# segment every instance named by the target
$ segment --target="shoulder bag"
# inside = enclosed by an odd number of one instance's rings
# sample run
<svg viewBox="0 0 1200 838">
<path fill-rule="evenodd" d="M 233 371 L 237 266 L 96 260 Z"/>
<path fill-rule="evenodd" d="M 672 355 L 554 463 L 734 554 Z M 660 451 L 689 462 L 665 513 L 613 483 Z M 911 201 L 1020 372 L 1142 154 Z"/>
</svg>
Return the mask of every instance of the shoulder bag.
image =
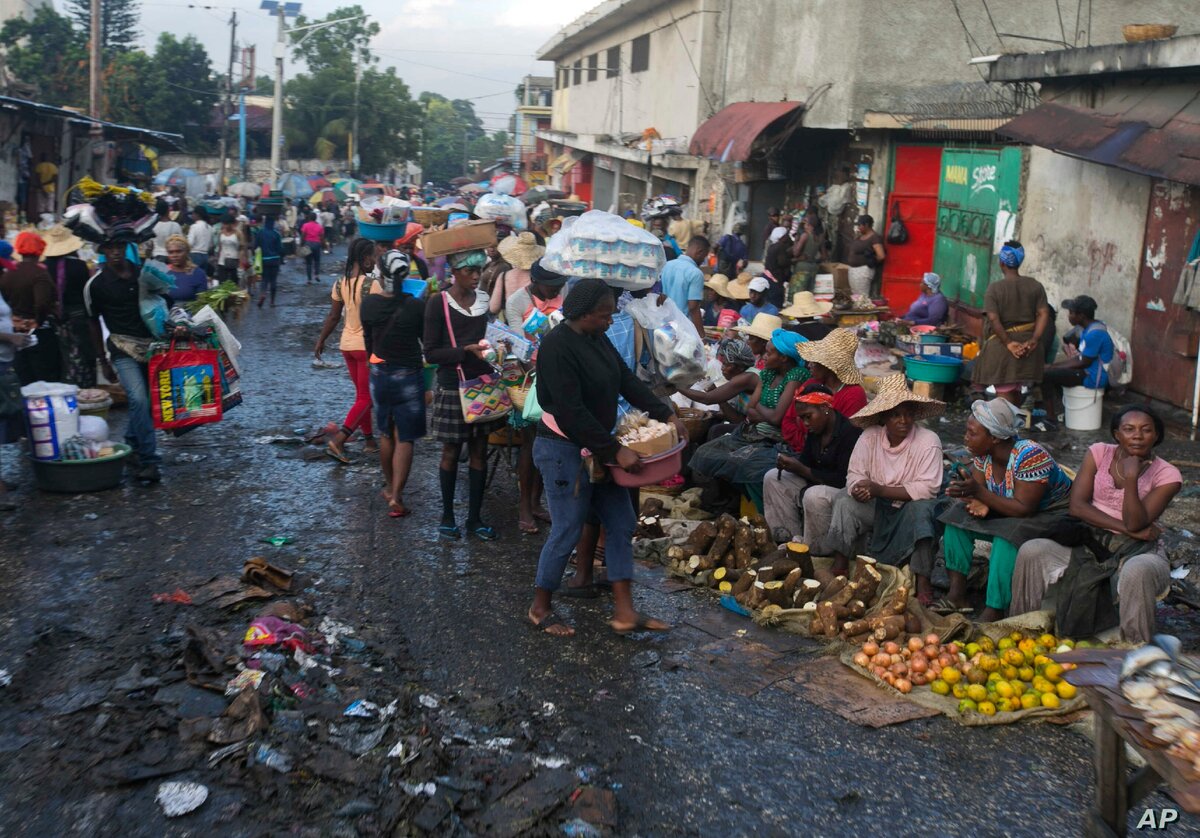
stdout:
<svg viewBox="0 0 1200 838">
<path fill-rule="evenodd" d="M 886 235 L 886 242 L 890 244 L 903 244 L 907 242 L 909 238 L 909 234 L 900 214 L 900 202 L 896 201 L 893 205 L 892 212 L 892 220 L 888 227 Z"/>
<path fill-rule="evenodd" d="M 484 423 L 506 417 L 513 409 L 511 400 L 501 376 L 493 372 L 467 381 L 461 363 L 457 365 L 459 379 L 459 394 L 464 420 L 467 424 Z M 452 347 L 457 348 L 456 339 L 450 316 L 448 292 L 442 292 L 444 314 L 448 334 Z"/>
</svg>

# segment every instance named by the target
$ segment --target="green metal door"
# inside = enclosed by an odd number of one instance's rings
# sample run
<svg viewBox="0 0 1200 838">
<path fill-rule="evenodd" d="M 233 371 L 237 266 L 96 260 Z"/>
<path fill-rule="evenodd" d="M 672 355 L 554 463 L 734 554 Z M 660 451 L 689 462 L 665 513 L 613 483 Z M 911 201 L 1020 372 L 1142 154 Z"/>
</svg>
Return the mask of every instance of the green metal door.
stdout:
<svg viewBox="0 0 1200 838">
<path fill-rule="evenodd" d="M 1000 244 L 1010 236 L 1016 219 L 1022 157 L 1022 149 L 1015 147 L 999 148 L 943 149 L 933 269 L 943 279 L 942 289 L 947 298 L 974 308 L 982 308 L 985 291 L 993 276 L 999 276 L 999 268 L 995 258 Z"/>
</svg>

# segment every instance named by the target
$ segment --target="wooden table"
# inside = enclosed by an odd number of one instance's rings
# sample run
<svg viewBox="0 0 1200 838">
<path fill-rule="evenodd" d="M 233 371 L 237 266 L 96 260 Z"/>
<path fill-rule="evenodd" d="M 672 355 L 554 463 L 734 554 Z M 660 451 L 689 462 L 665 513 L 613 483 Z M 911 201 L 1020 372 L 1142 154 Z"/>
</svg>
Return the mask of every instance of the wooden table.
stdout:
<svg viewBox="0 0 1200 838">
<path fill-rule="evenodd" d="M 1119 679 L 1124 650 L 1084 649 L 1051 656 L 1059 663 L 1078 663 L 1078 668 L 1064 674 L 1065 680 L 1079 688 L 1095 714 L 1095 752 L 1096 790 L 1095 803 L 1086 816 L 1085 833 L 1090 836 L 1126 836 L 1129 808 L 1157 788 L 1160 783 L 1166 783 L 1172 796 L 1185 811 L 1200 815 L 1200 782 L 1188 763 L 1173 756 L 1152 736 L 1152 728 L 1144 719 L 1141 711 L 1131 705 L 1120 692 Z M 1127 777 L 1126 742 L 1145 759 L 1146 765 Z"/>
</svg>

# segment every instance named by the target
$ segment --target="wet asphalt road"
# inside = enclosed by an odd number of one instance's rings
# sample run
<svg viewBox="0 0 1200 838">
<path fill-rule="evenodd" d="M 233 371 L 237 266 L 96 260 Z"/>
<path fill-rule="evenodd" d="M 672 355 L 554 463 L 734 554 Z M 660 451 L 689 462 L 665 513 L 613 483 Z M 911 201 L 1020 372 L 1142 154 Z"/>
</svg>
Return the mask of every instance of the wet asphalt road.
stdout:
<svg viewBox="0 0 1200 838">
<path fill-rule="evenodd" d="M 111 787 L 92 781 L 90 736 L 98 709 L 51 719 L 42 703 L 46 697 L 117 677 L 141 660 L 151 675 L 187 619 L 180 608 L 153 604 L 152 593 L 173 590 L 188 579 L 238 571 L 245 558 L 258 554 L 311 575 L 318 610 L 384 639 L 407 661 L 395 677 L 446 696 L 456 692 L 504 703 L 509 727 L 531 719 L 549 701 L 555 712 L 536 720 L 537 747 L 598 768 L 616 790 L 620 808 L 619 835 L 1077 835 L 1092 794 L 1091 743 L 1072 730 L 1045 723 L 967 729 L 941 717 L 874 730 L 853 724 L 770 684 L 813 657 L 817 647 L 803 638 L 762 631 L 718 609 L 708 595 L 641 584 L 635 589 L 640 608 L 679 627 L 667 636 L 614 637 L 606 627 L 607 600 L 562 602 L 557 609 L 579 629 L 573 640 L 552 639 L 523 624 L 541 538 L 519 535 L 515 515 L 515 478 L 502 458 L 484 509 L 502 536 L 493 544 L 438 541 L 437 446 L 420 442 L 407 499 L 412 517 L 388 520 L 375 464 L 364 457 L 351 467 L 301 458 L 297 449 L 254 441 L 342 419 L 354 396 L 344 368 L 313 370 L 310 353 L 328 302 L 329 266 L 320 288 L 307 286 L 293 265 L 282 273 L 279 308 L 249 309 L 230 324 L 243 343 L 245 403 L 222 423 L 165 442 L 164 483 L 77 497 L 37 493 L 26 470 L 5 451 L 4 475 L 20 479 L 20 511 L 0 517 L 0 664 L 14 679 L 0 694 L 0 835 L 314 834 L 356 834 L 353 820 L 329 819 L 328 808 L 360 794 L 319 781 L 302 789 L 311 819 L 284 810 L 294 798 L 265 796 L 214 771 L 203 776 L 216 795 L 200 821 L 167 822 L 152 801 L 157 781 Z M 697 649 L 743 630 L 776 653 L 769 673 L 755 660 L 730 677 L 714 678 L 687 663 L 703 656 Z M 217 801 L 235 800 L 239 814 L 216 821 Z M 1131 812 L 1131 828 L 1146 806 L 1172 805 L 1159 793 Z M 1169 834 L 1200 834 L 1196 819 L 1185 818 Z M 274 550 L 261 537 L 293 535 L 296 543 Z"/>
</svg>

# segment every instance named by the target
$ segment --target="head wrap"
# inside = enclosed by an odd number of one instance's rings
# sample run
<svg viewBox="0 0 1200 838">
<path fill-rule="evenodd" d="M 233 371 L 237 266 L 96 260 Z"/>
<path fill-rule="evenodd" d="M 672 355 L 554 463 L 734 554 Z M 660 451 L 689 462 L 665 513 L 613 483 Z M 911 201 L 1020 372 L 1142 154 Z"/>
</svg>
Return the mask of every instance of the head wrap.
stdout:
<svg viewBox="0 0 1200 838">
<path fill-rule="evenodd" d="M 821 406 L 833 406 L 833 399 L 832 395 L 822 392 L 805 392 L 797 395 L 795 401 L 799 403 Z"/>
<path fill-rule="evenodd" d="M 38 234 L 31 231 L 23 231 L 18 234 L 15 243 L 15 250 L 21 256 L 28 256 L 39 257 L 45 249 L 45 242 Z"/>
<path fill-rule="evenodd" d="M 385 277 L 393 282 L 407 278 L 410 270 L 410 257 L 405 251 L 393 249 L 385 253 L 382 260 L 382 271 Z"/>
<path fill-rule="evenodd" d="M 7 259 L 13 254 L 13 245 L 6 240 L 0 240 L 0 259 Z"/>
<path fill-rule="evenodd" d="M 1002 246 L 999 255 L 999 260 L 1002 265 L 1012 268 L 1018 268 L 1023 263 L 1025 256 L 1024 248 L 1020 246 L 1014 247 L 1006 244 Z"/>
<path fill-rule="evenodd" d="M 608 285 L 598 278 L 584 278 L 579 280 L 569 292 L 561 310 L 565 320 L 576 320 L 592 312 L 604 298 L 612 298 L 612 292 Z"/>
<path fill-rule="evenodd" d="M 1008 400 L 1001 398 L 997 398 L 989 401 L 977 400 L 972 404 L 971 410 L 973 418 L 977 421 L 994 437 L 998 439 L 1008 439 L 1017 437 L 1022 425 L 1022 420 Z"/>
<path fill-rule="evenodd" d="M 394 246 L 398 248 L 405 247 L 415 242 L 416 238 L 424 231 L 424 227 L 420 224 L 415 222 L 408 222 L 401 237 L 395 240 Z"/>
<path fill-rule="evenodd" d="M 778 352 L 800 364 L 804 363 L 797 348 L 798 344 L 808 340 L 797 333 L 781 329 L 775 329 L 771 335 L 771 342 Z"/>
<path fill-rule="evenodd" d="M 531 283 L 560 288 L 568 281 L 568 276 L 551 271 L 542 265 L 542 260 L 540 257 L 531 265 L 530 269 Z"/>
<path fill-rule="evenodd" d="M 756 360 L 754 353 L 746 342 L 740 339 L 733 338 L 722 341 L 719 345 L 716 352 L 717 358 L 730 364 L 749 368 L 753 366 Z"/>
<path fill-rule="evenodd" d="M 786 228 L 781 226 L 777 226 L 771 232 L 769 238 L 769 243 L 774 244 L 784 237 L 788 232 Z"/>
<path fill-rule="evenodd" d="M 477 268 L 482 269 L 488 262 L 486 254 L 483 250 L 471 250 L 457 253 L 449 254 L 447 258 L 450 266 L 452 270 L 457 270 L 473 268 Z"/>
<path fill-rule="evenodd" d="M 929 287 L 932 292 L 936 294 L 940 292 L 941 279 L 939 275 L 931 272 L 928 272 L 923 274 L 923 284 Z"/>
</svg>

